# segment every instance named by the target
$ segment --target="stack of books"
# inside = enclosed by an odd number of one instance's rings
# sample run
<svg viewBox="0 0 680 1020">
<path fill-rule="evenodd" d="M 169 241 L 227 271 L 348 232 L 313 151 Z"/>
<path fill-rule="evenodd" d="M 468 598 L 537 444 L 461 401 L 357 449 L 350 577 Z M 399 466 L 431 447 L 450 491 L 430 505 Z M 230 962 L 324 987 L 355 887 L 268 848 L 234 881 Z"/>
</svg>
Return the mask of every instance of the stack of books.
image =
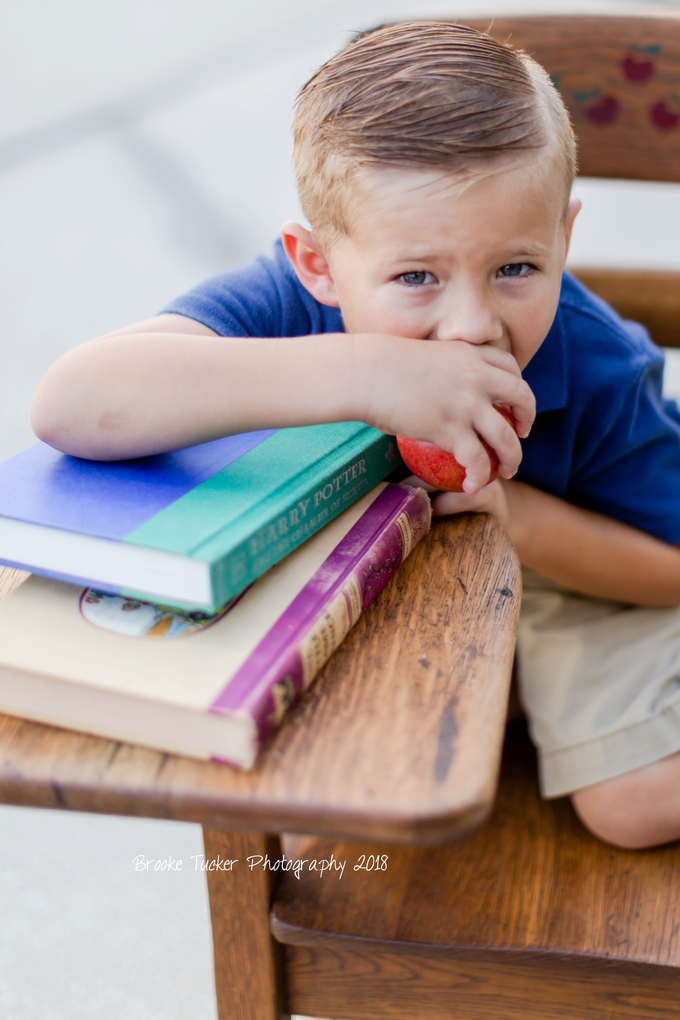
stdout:
<svg viewBox="0 0 680 1020">
<path fill-rule="evenodd" d="M 263 742 L 309 684 L 363 612 L 430 526 L 430 503 L 423 490 L 383 481 L 400 463 L 394 439 L 358 422 L 240 434 L 172 453 L 122 462 L 96 462 L 65 456 L 40 442 L 0 466 L 0 563 L 28 570 L 32 575 L 0 603 L 0 711 L 182 754 L 251 768 Z"/>
</svg>

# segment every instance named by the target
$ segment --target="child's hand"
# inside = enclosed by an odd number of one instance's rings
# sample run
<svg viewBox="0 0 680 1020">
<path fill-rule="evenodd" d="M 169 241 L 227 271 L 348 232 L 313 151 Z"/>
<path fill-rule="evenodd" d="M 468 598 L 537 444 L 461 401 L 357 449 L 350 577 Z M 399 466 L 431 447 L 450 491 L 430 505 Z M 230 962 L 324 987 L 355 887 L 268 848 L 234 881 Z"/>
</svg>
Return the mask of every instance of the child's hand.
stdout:
<svg viewBox="0 0 680 1020">
<path fill-rule="evenodd" d="M 434 516 L 445 516 L 468 512 L 485 512 L 491 514 L 506 531 L 510 532 L 511 517 L 510 502 L 508 498 L 508 491 L 515 483 L 504 483 L 499 479 L 484 487 L 475 494 L 452 492 L 439 492 L 432 498 L 432 511 Z M 410 476 L 401 483 L 420 487 L 431 493 L 436 491 L 433 487 L 415 476 Z"/>
<path fill-rule="evenodd" d="M 416 341 L 399 337 L 366 336 L 356 339 L 358 351 L 368 356 L 369 365 L 364 375 L 367 386 L 366 400 L 368 413 L 363 419 L 382 431 L 431 442 L 452 453 L 466 470 L 465 495 L 474 495 L 489 481 L 490 461 L 480 439 L 485 440 L 498 456 L 500 476 L 510 479 L 515 473 L 521 460 L 521 447 L 517 436 L 527 437 L 535 416 L 535 400 L 512 354 L 486 344 L 476 345 L 461 341 Z M 494 403 L 507 406 L 516 422 L 518 434 L 493 407 Z"/>
<path fill-rule="evenodd" d="M 433 515 L 442 516 L 466 512 L 486 512 L 492 515 L 506 531 L 510 531 L 510 514 L 508 498 L 504 484 L 500 480 L 496 480 L 483 488 L 474 495 L 447 492 L 438 494 L 433 500 Z"/>
</svg>

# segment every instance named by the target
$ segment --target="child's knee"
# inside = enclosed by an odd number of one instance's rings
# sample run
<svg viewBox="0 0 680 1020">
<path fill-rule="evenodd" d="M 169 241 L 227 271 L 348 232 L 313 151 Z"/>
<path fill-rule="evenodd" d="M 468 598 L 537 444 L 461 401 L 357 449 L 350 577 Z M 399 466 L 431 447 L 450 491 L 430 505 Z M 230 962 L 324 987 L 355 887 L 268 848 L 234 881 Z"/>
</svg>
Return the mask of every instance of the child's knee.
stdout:
<svg viewBox="0 0 680 1020">
<path fill-rule="evenodd" d="M 640 848 L 649 844 L 641 839 L 642 835 L 638 821 L 624 806 L 618 790 L 611 782 L 605 782 L 578 791 L 571 796 L 572 804 L 582 823 L 597 837 L 616 846 L 629 849 Z"/>
<path fill-rule="evenodd" d="M 623 849 L 641 849 L 680 839 L 680 796 L 677 791 L 680 778 L 680 754 L 670 757 L 575 792 L 571 798 L 575 811 L 585 826 L 598 838 Z"/>
</svg>

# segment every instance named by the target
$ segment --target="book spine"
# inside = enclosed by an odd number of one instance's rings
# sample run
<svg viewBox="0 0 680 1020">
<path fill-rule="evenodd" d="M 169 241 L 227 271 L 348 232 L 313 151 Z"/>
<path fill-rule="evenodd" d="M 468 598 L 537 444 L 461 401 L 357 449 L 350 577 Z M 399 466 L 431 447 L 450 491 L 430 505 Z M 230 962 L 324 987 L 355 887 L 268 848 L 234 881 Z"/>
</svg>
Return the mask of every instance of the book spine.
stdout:
<svg viewBox="0 0 680 1020">
<path fill-rule="evenodd" d="M 352 441 L 324 461 L 323 468 L 311 477 L 307 473 L 302 486 L 292 493 L 283 507 L 277 500 L 271 516 L 234 548 L 211 563 L 211 577 L 213 596 L 212 611 L 218 609 L 380 482 L 399 465 L 400 459 L 394 438 L 367 428 L 372 435 L 369 442 L 365 434 Z"/>
<path fill-rule="evenodd" d="M 355 623 L 429 529 L 431 517 L 430 503 L 425 490 L 390 484 L 376 499 L 274 625 L 210 707 L 211 713 L 247 715 L 254 722 L 258 745 L 277 727 L 288 708 L 300 697 Z"/>
</svg>

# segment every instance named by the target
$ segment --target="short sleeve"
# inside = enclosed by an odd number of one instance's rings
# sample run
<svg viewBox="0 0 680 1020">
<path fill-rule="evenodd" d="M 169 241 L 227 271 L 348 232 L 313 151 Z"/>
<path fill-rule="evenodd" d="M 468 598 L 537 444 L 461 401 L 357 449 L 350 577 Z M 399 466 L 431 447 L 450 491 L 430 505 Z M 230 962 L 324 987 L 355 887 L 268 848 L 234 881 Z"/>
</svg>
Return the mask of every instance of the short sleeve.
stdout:
<svg viewBox="0 0 680 1020">
<path fill-rule="evenodd" d="M 643 328 L 634 323 L 624 323 L 631 344 L 626 357 L 610 357 L 608 375 L 601 375 L 600 384 L 583 406 L 574 445 L 574 459 L 566 497 L 569 501 L 622 521 L 672 544 L 680 544 L 680 413 L 674 402 L 664 399 L 662 392 L 664 361 L 663 353 L 654 347 Z"/>
<path fill-rule="evenodd" d="M 536 397 L 538 412 L 529 437 L 522 440 L 523 458 L 516 478 L 569 502 L 623 522 L 672 544 L 680 544 L 680 412 L 674 402 L 663 399 L 664 356 L 641 325 L 622 320 L 614 310 L 565 272 L 557 314 L 546 339 L 523 373 Z"/>
<path fill-rule="evenodd" d="M 200 322 L 222 336 L 249 337 L 288 337 L 344 331 L 340 309 L 323 305 L 316 301 L 299 282 L 279 240 L 275 246 L 273 258 L 261 257 L 248 266 L 213 277 L 173 301 L 162 309 L 162 313 L 180 314 Z"/>
</svg>

